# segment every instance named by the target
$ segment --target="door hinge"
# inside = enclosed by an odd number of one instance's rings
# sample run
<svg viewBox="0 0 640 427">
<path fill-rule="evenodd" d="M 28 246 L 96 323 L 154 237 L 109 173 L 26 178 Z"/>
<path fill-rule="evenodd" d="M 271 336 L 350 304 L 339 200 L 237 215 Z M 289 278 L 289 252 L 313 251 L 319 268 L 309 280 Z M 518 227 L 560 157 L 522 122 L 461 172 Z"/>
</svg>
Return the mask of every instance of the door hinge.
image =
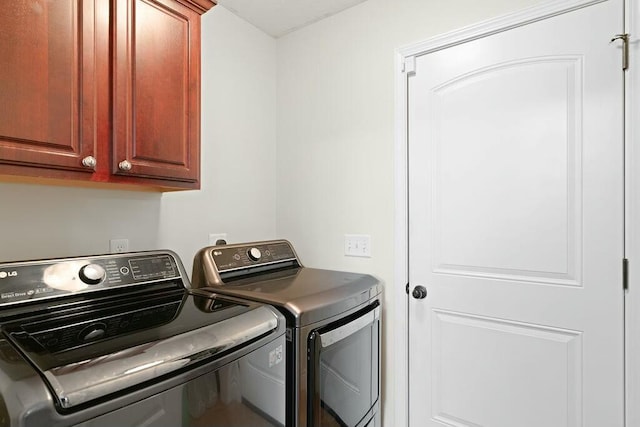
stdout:
<svg viewBox="0 0 640 427">
<path fill-rule="evenodd" d="M 416 69 L 416 65 L 415 56 L 408 56 L 410 57 L 405 57 L 402 64 L 402 72 L 403 72 L 408 75 L 412 75 L 415 74 Z"/>
<path fill-rule="evenodd" d="M 628 280 L 629 270 L 628 263 L 629 265 L 628 259 L 624 258 L 623 259 L 623 288 L 624 290 L 628 290 Z"/>
<path fill-rule="evenodd" d="M 623 48 L 622 67 L 623 70 L 627 70 L 629 66 L 629 34 L 624 33 L 622 34 L 618 34 L 613 37 L 610 42 L 614 42 L 616 40 L 622 40 L 623 43 L 622 50 Z"/>
<path fill-rule="evenodd" d="M 407 283 L 406 286 L 405 290 L 408 295 L 409 293 L 409 283 Z"/>
</svg>

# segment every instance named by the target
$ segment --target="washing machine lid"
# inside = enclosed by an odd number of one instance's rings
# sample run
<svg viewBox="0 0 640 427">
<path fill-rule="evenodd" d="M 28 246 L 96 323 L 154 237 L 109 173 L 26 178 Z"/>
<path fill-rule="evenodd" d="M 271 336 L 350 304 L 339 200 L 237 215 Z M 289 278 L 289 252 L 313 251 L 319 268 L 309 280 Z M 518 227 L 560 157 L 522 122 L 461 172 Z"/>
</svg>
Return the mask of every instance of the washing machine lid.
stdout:
<svg viewBox="0 0 640 427">
<path fill-rule="evenodd" d="M 84 325 L 53 325 L 28 323 L 8 324 L 3 326 L 4 335 L 38 370 L 49 385 L 60 408 L 69 409 L 149 381 L 155 381 L 165 376 L 188 368 L 194 364 L 217 357 L 222 353 L 237 349 L 257 338 L 275 331 L 279 324 L 278 316 L 272 309 L 260 304 L 240 304 L 217 298 L 185 295 L 173 303 L 151 306 L 120 313 L 114 313 L 108 318 L 97 318 Z M 145 326 L 134 331 L 126 331 L 127 327 L 121 327 L 124 331 L 115 336 L 82 345 L 75 342 L 71 348 L 61 348 L 61 342 L 75 340 L 77 329 L 80 336 L 100 330 L 98 323 L 110 328 L 136 321 L 144 322 Z"/>
</svg>

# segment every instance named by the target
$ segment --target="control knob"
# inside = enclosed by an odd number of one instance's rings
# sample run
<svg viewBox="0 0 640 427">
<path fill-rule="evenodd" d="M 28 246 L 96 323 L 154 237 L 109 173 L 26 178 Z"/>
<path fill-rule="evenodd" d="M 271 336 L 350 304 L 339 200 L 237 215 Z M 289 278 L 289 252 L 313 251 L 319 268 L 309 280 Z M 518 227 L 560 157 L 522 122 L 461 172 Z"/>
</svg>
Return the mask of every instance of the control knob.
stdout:
<svg viewBox="0 0 640 427">
<path fill-rule="evenodd" d="M 82 267 L 79 272 L 79 276 L 82 281 L 83 282 L 90 285 L 95 285 L 100 283 L 106 278 L 106 273 L 103 267 L 99 265 L 95 264 L 87 264 Z"/>
<path fill-rule="evenodd" d="M 262 255 L 261 251 L 257 248 L 255 247 L 253 247 L 249 249 L 247 253 L 249 258 L 254 261 L 259 261 Z"/>
</svg>

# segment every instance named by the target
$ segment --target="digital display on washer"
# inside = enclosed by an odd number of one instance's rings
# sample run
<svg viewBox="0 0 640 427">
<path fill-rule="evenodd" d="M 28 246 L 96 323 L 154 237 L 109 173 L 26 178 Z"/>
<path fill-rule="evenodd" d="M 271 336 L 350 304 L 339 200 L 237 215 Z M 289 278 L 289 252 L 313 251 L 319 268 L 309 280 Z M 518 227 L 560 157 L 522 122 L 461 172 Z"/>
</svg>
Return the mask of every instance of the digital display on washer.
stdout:
<svg viewBox="0 0 640 427">
<path fill-rule="evenodd" d="M 135 280 L 148 280 L 169 278 L 177 276 L 176 269 L 169 256 L 154 256 L 154 257 L 130 259 L 129 264 L 131 268 L 131 272 Z"/>
</svg>

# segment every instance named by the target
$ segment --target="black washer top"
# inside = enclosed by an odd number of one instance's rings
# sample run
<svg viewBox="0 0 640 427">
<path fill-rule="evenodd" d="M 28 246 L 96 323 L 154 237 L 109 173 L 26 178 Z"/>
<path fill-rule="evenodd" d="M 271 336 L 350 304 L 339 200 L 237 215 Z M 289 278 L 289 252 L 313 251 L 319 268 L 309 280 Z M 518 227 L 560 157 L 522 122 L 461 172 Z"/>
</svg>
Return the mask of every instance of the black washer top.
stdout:
<svg viewBox="0 0 640 427">
<path fill-rule="evenodd" d="M 205 296 L 193 294 L 180 259 L 170 250 L 6 263 L 0 266 L 0 342 L 8 342 L 40 373 L 56 400 L 56 408 L 69 410 L 150 381 L 158 381 L 163 377 L 215 359 L 229 352 L 239 350 L 266 335 L 284 332 L 284 319 L 271 308 L 259 303 L 211 294 Z"/>
<path fill-rule="evenodd" d="M 0 325 L 3 334 L 30 360 L 43 372 L 53 368 L 67 365 L 114 353 L 143 344 L 162 340 L 235 317 L 254 309 L 258 305 L 247 302 L 240 303 L 229 298 L 194 296 L 185 290 L 167 289 L 150 295 L 123 296 L 102 301 L 89 301 L 67 308 L 61 306 L 54 312 L 37 312 Z"/>
</svg>

